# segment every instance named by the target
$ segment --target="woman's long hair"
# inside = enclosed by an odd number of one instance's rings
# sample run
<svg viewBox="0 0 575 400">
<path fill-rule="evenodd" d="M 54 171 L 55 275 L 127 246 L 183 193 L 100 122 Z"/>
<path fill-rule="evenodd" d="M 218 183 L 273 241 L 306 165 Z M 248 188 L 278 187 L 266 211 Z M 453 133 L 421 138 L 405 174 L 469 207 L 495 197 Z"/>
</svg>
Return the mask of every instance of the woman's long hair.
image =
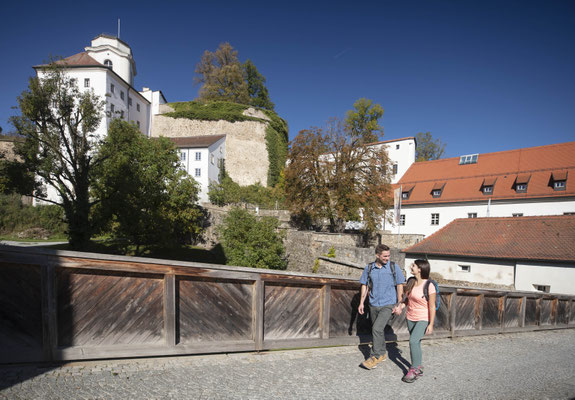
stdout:
<svg viewBox="0 0 575 400">
<path fill-rule="evenodd" d="M 417 259 L 413 262 L 421 269 L 421 279 L 429 279 L 430 273 L 430 263 L 426 260 L 421 259 Z M 408 279 L 405 292 L 404 298 L 406 303 L 411 292 L 417 281 L 415 277 L 412 277 Z"/>
</svg>

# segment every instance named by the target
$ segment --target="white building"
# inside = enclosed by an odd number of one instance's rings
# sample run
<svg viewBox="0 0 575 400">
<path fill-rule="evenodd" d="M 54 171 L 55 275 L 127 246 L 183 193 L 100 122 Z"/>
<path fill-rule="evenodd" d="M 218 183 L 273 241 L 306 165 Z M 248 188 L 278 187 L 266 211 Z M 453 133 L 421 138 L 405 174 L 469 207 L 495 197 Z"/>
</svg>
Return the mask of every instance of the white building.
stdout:
<svg viewBox="0 0 575 400">
<path fill-rule="evenodd" d="M 406 254 L 405 262 L 408 266 L 416 259 L 429 259 L 432 272 L 439 273 L 443 279 L 509 285 L 520 291 L 535 291 L 575 295 L 575 215 L 519 217 L 477 218 L 464 218 L 455 220 L 442 229 L 420 242 L 404 250 Z"/>
<path fill-rule="evenodd" d="M 208 192 L 210 182 L 219 182 L 219 175 L 225 159 L 225 143 L 226 135 L 211 135 L 207 136 L 181 137 L 173 138 L 169 138 L 179 149 L 181 162 L 187 173 L 195 179 L 200 185 L 201 190 L 199 196 L 199 202 L 208 202 Z"/>
<path fill-rule="evenodd" d="M 136 66 L 130 46 L 118 38 L 112 36 L 101 34 L 91 41 L 91 46 L 86 47 L 85 51 L 56 62 L 56 64 L 65 65 L 67 74 L 70 78 L 75 80 L 81 90 L 93 90 L 95 94 L 106 101 L 105 112 L 96 134 L 100 137 L 106 137 L 110 121 L 114 118 L 121 118 L 137 125 L 141 132 L 150 137 L 151 121 L 153 110 L 158 110 L 159 104 L 167 103 L 161 91 L 152 92 L 147 87 L 141 92 L 137 91 L 133 86 L 136 73 Z M 34 67 L 39 78 L 44 76 L 47 65 L 39 65 Z"/>
<path fill-rule="evenodd" d="M 398 182 L 415 161 L 416 145 L 416 141 L 414 137 L 407 137 L 405 138 L 395 139 L 373 143 L 369 145 L 378 148 L 385 147 L 389 158 L 392 170 L 392 176 L 391 183 L 393 184 Z"/>
<path fill-rule="evenodd" d="M 394 187 L 401 188 L 402 196 L 399 226 L 388 227 L 393 233 L 430 235 L 458 218 L 468 218 L 555 215 L 575 213 L 575 184 L 570 183 L 570 175 L 575 174 L 575 142 L 492 153 L 468 155 L 460 157 L 413 163 Z"/>
</svg>

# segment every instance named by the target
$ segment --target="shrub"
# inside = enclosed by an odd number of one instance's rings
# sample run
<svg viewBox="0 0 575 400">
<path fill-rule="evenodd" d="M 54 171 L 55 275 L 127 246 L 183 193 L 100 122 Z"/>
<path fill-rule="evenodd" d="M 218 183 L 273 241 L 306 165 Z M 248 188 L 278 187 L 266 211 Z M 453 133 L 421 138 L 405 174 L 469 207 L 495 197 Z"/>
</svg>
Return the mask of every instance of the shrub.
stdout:
<svg viewBox="0 0 575 400">
<path fill-rule="evenodd" d="M 0 231 L 4 234 L 11 235 L 29 228 L 42 228 L 48 231 L 52 235 L 62 236 L 66 233 L 67 225 L 65 221 L 63 209 L 61 207 L 54 205 L 31 206 L 22 204 L 20 195 L 11 194 L 13 195 L 0 195 Z"/>
</svg>

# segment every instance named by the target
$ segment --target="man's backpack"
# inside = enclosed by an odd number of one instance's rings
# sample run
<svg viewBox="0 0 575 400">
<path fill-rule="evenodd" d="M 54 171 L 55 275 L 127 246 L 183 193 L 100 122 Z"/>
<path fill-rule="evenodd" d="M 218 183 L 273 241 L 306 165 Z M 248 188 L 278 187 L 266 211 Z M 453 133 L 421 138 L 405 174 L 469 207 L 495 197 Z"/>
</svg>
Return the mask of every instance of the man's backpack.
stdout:
<svg viewBox="0 0 575 400">
<path fill-rule="evenodd" d="M 427 301 L 429 301 L 429 285 L 432 284 L 435 286 L 436 292 L 436 310 L 438 310 L 440 306 L 440 293 L 438 284 L 435 280 L 431 279 L 428 279 L 424 285 L 423 292 L 424 290 L 424 295 Z"/>
<path fill-rule="evenodd" d="M 371 273 L 375 262 L 373 262 L 369 264 L 369 266 L 367 280 L 367 287 L 371 292 L 373 284 L 371 278 Z M 396 266 L 394 262 L 390 260 L 390 267 L 393 277 L 394 282 L 394 286 L 397 286 L 396 271 Z"/>
</svg>

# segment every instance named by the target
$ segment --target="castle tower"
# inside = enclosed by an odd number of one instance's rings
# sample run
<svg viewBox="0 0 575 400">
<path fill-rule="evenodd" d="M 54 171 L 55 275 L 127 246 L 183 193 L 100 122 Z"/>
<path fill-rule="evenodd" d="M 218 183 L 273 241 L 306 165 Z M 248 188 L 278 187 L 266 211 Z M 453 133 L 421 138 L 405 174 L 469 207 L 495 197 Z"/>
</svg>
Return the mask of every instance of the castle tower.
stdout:
<svg viewBox="0 0 575 400">
<path fill-rule="evenodd" d="M 116 37 L 104 34 L 101 34 L 91 41 L 91 46 L 85 47 L 85 51 L 93 58 L 102 64 L 110 68 L 126 82 L 132 87 L 136 73 L 136 66 L 132 55 L 132 51 L 129 45 Z"/>
</svg>

